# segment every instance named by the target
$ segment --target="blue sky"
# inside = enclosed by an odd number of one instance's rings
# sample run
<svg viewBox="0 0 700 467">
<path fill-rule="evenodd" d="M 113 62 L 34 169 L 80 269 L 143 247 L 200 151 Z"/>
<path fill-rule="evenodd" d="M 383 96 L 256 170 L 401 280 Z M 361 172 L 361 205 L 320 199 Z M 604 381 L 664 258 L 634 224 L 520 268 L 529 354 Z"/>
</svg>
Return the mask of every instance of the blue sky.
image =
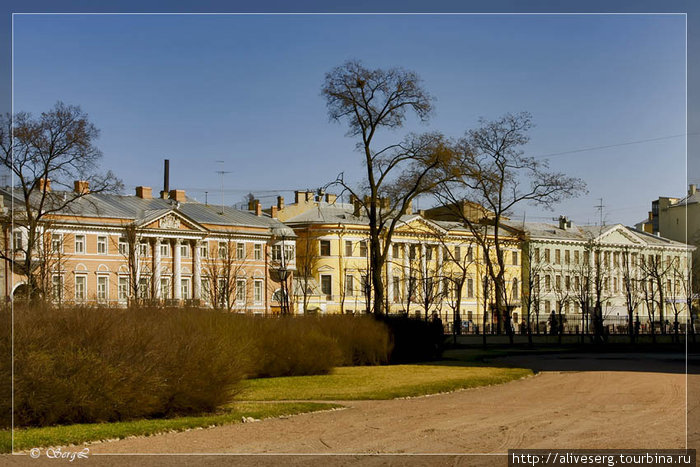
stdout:
<svg viewBox="0 0 700 467">
<path fill-rule="evenodd" d="M 685 138 L 672 136 L 685 133 L 685 16 L 679 15 L 412 15 L 14 15 L 14 109 L 38 113 L 49 108 L 58 100 L 82 106 L 102 132 L 99 144 L 105 155 L 103 163 L 124 179 L 128 191 L 141 184 L 160 189 L 163 158 L 171 159 L 171 185 L 203 201 L 205 189 L 211 202 L 220 202 L 218 170 L 226 170 L 226 203 L 238 202 L 250 190 L 270 205 L 278 192 L 290 199 L 290 190 L 320 187 L 344 171 L 346 178 L 360 178 L 362 167 L 354 139 L 345 137 L 346 127 L 329 122 L 320 89 L 325 72 L 353 57 L 372 67 L 400 66 L 417 72 L 436 99 L 436 113 L 426 126 L 411 122 L 403 129 L 384 136 L 386 142 L 400 138 L 408 131 L 438 130 L 455 137 L 477 124 L 478 117 L 494 118 L 506 112 L 531 111 L 537 124 L 526 152 L 538 155 L 666 137 L 660 140 L 550 157 L 552 168 L 586 180 L 590 193 L 560 205 L 552 213 L 525 205 L 527 220 L 545 220 L 564 213 L 580 223 L 596 222 L 598 198 L 606 205 L 606 221 L 632 224 L 644 218 L 652 200 L 660 195 L 681 195 L 686 189 Z M 513 215 L 522 218 L 523 209 Z"/>
</svg>

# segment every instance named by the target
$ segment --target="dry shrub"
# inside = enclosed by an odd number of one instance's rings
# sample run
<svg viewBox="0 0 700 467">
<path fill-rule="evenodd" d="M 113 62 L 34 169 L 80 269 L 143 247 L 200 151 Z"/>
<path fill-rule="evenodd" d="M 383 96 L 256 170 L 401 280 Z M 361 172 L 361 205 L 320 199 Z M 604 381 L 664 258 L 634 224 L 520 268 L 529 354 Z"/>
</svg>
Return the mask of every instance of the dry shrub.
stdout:
<svg viewBox="0 0 700 467">
<path fill-rule="evenodd" d="M 60 424 L 126 420 L 147 417 L 162 417 L 211 411 L 230 401 L 236 385 L 243 377 L 248 365 L 246 350 L 252 348 L 252 341 L 234 333 L 226 316 L 208 311 L 168 310 L 137 310 L 76 308 L 56 310 L 32 308 L 15 309 L 14 365 L 14 402 L 15 424 L 41 426 Z M 2 366 L 2 376 L 9 373 L 9 368 Z"/>
<path fill-rule="evenodd" d="M 14 316 L 14 413 L 16 426 L 43 426 L 61 424 L 116 421 L 153 417 L 163 417 L 210 412 L 231 402 L 243 377 L 286 376 L 328 373 L 335 365 L 380 364 L 387 362 L 390 349 L 390 339 L 386 326 L 370 317 L 334 316 L 318 316 L 266 318 L 196 309 L 117 309 L 78 307 L 55 309 L 44 307 L 16 306 Z M 10 396 L 0 399 L 0 425 L 9 427 L 11 403 Z M 0 361 L 0 380 L 9 381 L 11 369 L 9 359 Z M 10 353 L 9 332 L 0 335 L 0 348 L 6 356 Z M 0 312 L 4 321 L 9 321 L 9 309 Z"/>
</svg>

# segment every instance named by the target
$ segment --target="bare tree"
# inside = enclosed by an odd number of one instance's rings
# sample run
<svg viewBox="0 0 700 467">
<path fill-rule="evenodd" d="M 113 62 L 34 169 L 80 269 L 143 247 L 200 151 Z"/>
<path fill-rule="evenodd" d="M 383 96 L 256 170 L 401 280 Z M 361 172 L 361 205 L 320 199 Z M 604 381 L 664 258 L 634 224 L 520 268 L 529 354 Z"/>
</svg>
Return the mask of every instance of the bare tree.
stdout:
<svg viewBox="0 0 700 467">
<path fill-rule="evenodd" d="M 637 267 L 638 253 L 629 247 L 624 247 L 622 253 L 622 289 L 625 297 L 625 301 L 628 317 L 628 332 L 631 344 L 635 342 L 635 334 L 634 315 L 643 300 L 640 289 L 640 285 L 639 272 Z"/>
<path fill-rule="evenodd" d="M 666 280 L 672 272 L 671 261 L 664 263 L 661 252 L 656 252 L 646 255 L 648 256 L 640 255 L 640 262 L 641 268 L 649 283 L 653 282 L 653 290 L 650 290 L 648 297 L 653 297 L 656 301 L 656 308 L 658 311 L 660 334 L 666 334 L 665 319 L 665 308 L 667 296 L 664 288 Z"/>
<path fill-rule="evenodd" d="M 542 258 L 538 248 L 533 248 L 529 239 L 525 236 L 521 242 L 523 254 L 523 289 L 522 298 L 526 321 L 526 329 L 529 345 L 533 345 L 532 336 L 532 317 L 534 312 L 536 316 L 537 330 L 539 335 L 539 303 L 541 288 L 540 280 L 542 269 Z"/>
<path fill-rule="evenodd" d="M 386 70 L 365 68 L 359 61 L 349 61 L 327 73 L 322 93 L 326 100 L 329 116 L 332 121 L 347 121 L 349 127 L 348 136 L 361 137 L 358 148 L 362 153 L 367 177 L 359 188 L 354 188 L 347 184 L 339 177 L 338 183 L 355 197 L 368 219 L 369 231 L 370 278 L 373 296 L 373 309 L 376 314 L 383 314 L 385 305 L 385 286 L 382 273 L 395 228 L 400 218 L 415 197 L 432 189 L 436 183 L 435 177 L 441 172 L 437 169 L 452 154 L 449 146 L 442 135 L 435 133 L 420 135 L 410 135 L 401 142 L 377 148 L 375 143 L 378 131 L 396 129 L 402 127 L 409 111 L 421 120 L 427 120 L 432 108 L 432 98 L 422 87 L 420 78 L 413 72 L 397 68 Z"/>
<path fill-rule="evenodd" d="M 688 314 L 688 320 L 686 320 L 686 325 L 691 325 L 690 316 L 692 301 L 691 280 L 689 268 L 681 264 L 679 257 L 675 257 L 671 266 L 672 286 L 670 300 L 674 317 L 673 327 L 674 333 L 674 340 L 678 343 L 680 342 L 679 333 L 679 316 L 685 310 Z M 694 333 L 691 328 L 687 331 L 692 334 L 694 340 Z"/>
<path fill-rule="evenodd" d="M 89 193 L 95 193 L 122 190 L 123 184 L 110 172 L 98 173 L 98 164 L 103 154 L 94 144 L 100 131 L 89 121 L 87 115 L 78 107 L 58 102 L 52 109 L 36 118 L 27 113 L 21 113 L 0 117 L 0 157 L 2 164 L 12 172 L 16 185 L 14 189 L 23 205 L 15 208 L 14 225 L 26 230 L 27 238 L 21 261 L 13 256 L 2 258 L 10 261 L 19 273 L 27 277 L 29 298 L 38 287 L 36 274 L 37 266 L 34 257 L 44 221 L 56 213 L 70 211 L 76 201 L 88 195 L 88 190 L 71 190 L 71 184 L 76 180 L 89 182 Z M 66 191 L 56 192 L 51 190 L 51 184 L 55 187 L 65 187 Z"/>
<path fill-rule="evenodd" d="M 222 309 L 231 312 L 238 304 L 237 296 L 239 292 L 238 280 L 243 280 L 244 264 L 249 255 L 249 249 L 243 244 L 244 253 L 240 255 L 237 243 L 232 233 L 227 235 L 217 242 L 215 251 L 210 251 L 203 264 L 203 271 L 211 283 L 209 287 L 209 297 L 211 305 L 216 309 Z"/>
<path fill-rule="evenodd" d="M 550 172 L 546 161 L 525 156 L 522 147 L 530 141 L 528 133 L 533 126 L 530 114 L 524 112 L 517 114 L 508 114 L 494 121 L 480 120 L 479 128 L 468 131 L 464 137 L 457 142 L 455 149 L 456 156 L 448 160 L 443 178 L 448 181 L 441 184 L 435 195 L 441 203 L 453 208 L 453 213 L 469 227 L 482 249 L 492 251 L 493 255 L 484 254 L 487 271 L 493 286 L 499 333 L 504 324 L 512 344 L 513 332 L 510 322 L 507 288 L 505 282 L 506 273 L 503 244 L 501 240 L 502 223 L 513 209 L 525 201 L 548 209 L 563 199 L 575 196 L 586 190 L 583 181 L 560 173 Z M 465 200 L 485 207 L 489 212 L 485 218 L 473 218 L 460 208 Z M 480 226 L 484 223 L 491 225 L 492 231 L 487 234 Z"/>
<path fill-rule="evenodd" d="M 145 232 L 135 223 L 130 223 L 124 227 L 124 233 L 123 237 L 117 239 L 116 249 L 125 260 L 127 264 L 128 278 L 128 306 L 137 306 L 142 304 L 147 300 L 151 298 L 151 287 L 143 287 L 143 280 L 147 280 L 148 272 L 147 255 L 148 257 L 148 245 L 143 234 Z M 154 287 L 159 287 L 159 284 L 153 284 Z M 160 246 L 155 244 L 154 249 Z"/>
</svg>

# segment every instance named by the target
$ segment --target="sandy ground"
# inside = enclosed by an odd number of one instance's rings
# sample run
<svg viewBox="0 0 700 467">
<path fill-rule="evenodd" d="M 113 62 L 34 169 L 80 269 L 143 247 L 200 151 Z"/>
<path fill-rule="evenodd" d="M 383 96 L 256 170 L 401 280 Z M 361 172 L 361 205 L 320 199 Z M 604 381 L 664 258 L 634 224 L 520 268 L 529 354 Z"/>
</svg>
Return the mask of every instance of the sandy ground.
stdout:
<svg viewBox="0 0 700 467">
<path fill-rule="evenodd" d="M 497 386 L 458 391 L 449 394 L 385 401 L 344 401 L 345 409 L 214 428 L 93 444 L 89 446 L 91 464 L 108 465 L 171 465 L 195 462 L 199 465 L 251 465 L 360 465 L 504 465 L 504 457 L 494 455 L 515 448 L 667 448 L 684 448 L 686 440 L 686 375 L 683 361 L 660 355 L 616 355 L 580 356 L 567 355 L 516 357 L 494 360 L 495 365 L 528 366 L 542 371 L 536 376 Z M 700 397 L 690 397 L 691 418 L 700 415 Z M 217 453 L 267 453 L 263 456 L 222 456 Z M 700 375 L 696 371 L 689 376 L 690 384 L 698 387 Z M 302 456 L 277 456 L 282 453 L 314 454 Z M 197 457 L 177 455 L 188 453 L 211 454 Z M 690 436 L 699 437 L 696 422 Z M 327 458 L 321 454 L 344 454 Z M 431 454 L 427 456 L 410 456 L 406 454 Z M 151 454 L 168 453 L 165 457 Z M 151 455 L 135 457 L 135 453 Z M 43 459 L 30 464 L 38 465 Z"/>
</svg>

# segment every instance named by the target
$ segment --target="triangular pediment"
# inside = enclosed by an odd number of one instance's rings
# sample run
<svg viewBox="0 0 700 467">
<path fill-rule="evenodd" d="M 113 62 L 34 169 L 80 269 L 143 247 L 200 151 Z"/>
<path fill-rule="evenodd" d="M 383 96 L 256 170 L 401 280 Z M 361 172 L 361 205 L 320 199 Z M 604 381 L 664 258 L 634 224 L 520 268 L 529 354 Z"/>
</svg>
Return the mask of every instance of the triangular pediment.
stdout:
<svg viewBox="0 0 700 467">
<path fill-rule="evenodd" d="M 140 223 L 140 227 L 147 230 L 151 230 L 186 231 L 203 232 L 207 230 L 196 222 L 179 212 L 173 209 L 159 210 L 145 213 Z"/>
<path fill-rule="evenodd" d="M 622 225 L 619 225 L 609 231 L 602 233 L 597 240 L 602 244 L 626 245 L 633 246 L 643 246 L 644 242 L 631 232 Z"/>
<path fill-rule="evenodd" d="M 445 235 L 448 231 L 432 221 L 418 215 L 416 215 L 402 221 L 396 228 L 396 232 L 405 233 L 419 233 Z"/>
</svg>

